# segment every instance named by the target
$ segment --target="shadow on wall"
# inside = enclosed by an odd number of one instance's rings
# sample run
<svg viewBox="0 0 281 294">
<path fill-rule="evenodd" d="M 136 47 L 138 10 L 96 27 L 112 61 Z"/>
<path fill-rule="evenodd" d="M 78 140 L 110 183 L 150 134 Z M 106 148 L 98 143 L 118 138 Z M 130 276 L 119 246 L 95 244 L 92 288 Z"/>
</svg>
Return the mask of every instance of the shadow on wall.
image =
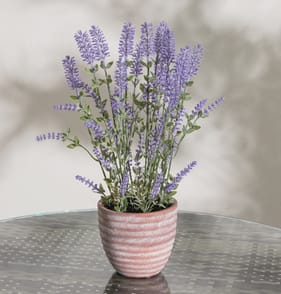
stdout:
<svg viewBox="0 0 281 294">
<path fill-rule="evenodd" d="M 113 35 L 120 32 L 114 28 L 114 21 L 121 23 L 129 19 L 137 25 L 145 20 L 153 19 L 155 24 L 166 19 L 175 31 L 179 46 L 184 46 L 187 39 L 190 44 L 202 43 L 205 48 L 205 57 L 193 90 L 193 95 L 197 100 L 207 97 L 214 99 L 221 95 L 225 96 L 226 102 L 222 109 L 208 120 L 208 127 L 190 141 L 187 140 L 189 150 L 182 148 L 180 158 L 192 156 L 208 162 L 206 169 L 199 176 L 200 193 L 207 199 L 207 203 L 212 203 L 212 211 L 217 213 L 231 215 L 274 225 L 281 226 L 280 210 L 281 206 L 280 186 L 281 158 L 281 136 L 278 122 L 281 117 L 280 81 L 281 71 L 281 41 L 276 41 L 273 36 L 262 36 L 252 39 L 247 34 L 247 29 L 239 27 L 237 23 L 212 27 L 207 15 L 204 11 L 208 8 L 215 12 L 212 17 L 216 18 L 216 7 L 205 1 L 178 1 L 178 6 L 173 4 L 165 5 L 160 1 L 107 1 L 101 3 L 90 1 L 83 4 L 88 14 L 92 12 L 92 18 L 94 23 L 97 10 L 105 16 L 109 13 L 108 20 L 113 26 Z M 52 104 L 69 102 L 66 98 L 68 94 L 62 71 L 60 77 L 46 88 L 31 86 L 19 78 L 11 76 L 2 78 L 1 87 L 1 103 L 13 116 L 0 140 L 0 158 L 2 163 L 8 154 L 8 148 L 16 142 L 18 136 L 28 129 L 47 130 L 46 125 L 55 125 L 57 130 L 63 130 L 70 126 L 74 132 L 82 132 L 73 119 L 73 114 L 52 112 Z M 207 176 L 214 184 L 214 190 L 220 194 L 219 203 L 214 203 L 213 199 L 208 198 L 213 187 L 208 184 Z M 195 198 L 189 207 L 209 212 L 209 207 L 204 207 L 204 203 L 197 205 Z M 213 138 L 208 136 L 208 131 L 218 134 Z M 53 46 L 64 46 L 57 39 Z M 1 166 L 2 172 L 6 168 L 5 164 Z M 216 2 L 217 6 L 221 4 L 220 0 Z M 53 21 L 59 22 L 59 18 Z M 69 52 L 66 48 L 65 53 Z"/>
</svg>

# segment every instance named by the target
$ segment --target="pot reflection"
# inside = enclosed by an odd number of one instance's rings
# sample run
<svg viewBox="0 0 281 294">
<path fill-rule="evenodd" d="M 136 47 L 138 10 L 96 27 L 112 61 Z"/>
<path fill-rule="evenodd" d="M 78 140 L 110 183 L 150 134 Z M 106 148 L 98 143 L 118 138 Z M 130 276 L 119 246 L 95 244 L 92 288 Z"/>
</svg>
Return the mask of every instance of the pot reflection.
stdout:
<svg viewBox="0 0 281 294">
<path fill-rule="evenodd" d="M 128 278 L 121 275 L 115 272 L 110 279 L 104 291 L 104 294 L 114 294 L 118 293 L 127 294 L 169 294 L 171 293 L 167 282 L 163 274 L 161 273 L 151 278 L 142 278 L 144 279 L 136 278 Z"/>
</svg>

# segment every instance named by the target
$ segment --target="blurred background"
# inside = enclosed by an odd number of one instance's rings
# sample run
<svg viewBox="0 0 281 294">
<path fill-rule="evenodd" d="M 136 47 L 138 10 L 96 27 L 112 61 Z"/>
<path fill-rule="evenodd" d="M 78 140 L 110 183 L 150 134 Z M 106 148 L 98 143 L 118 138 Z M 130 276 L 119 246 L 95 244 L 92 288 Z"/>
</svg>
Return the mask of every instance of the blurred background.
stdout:
<svg viewBox="0 0 281 294">
<path fill-rule="evenodd" d="M 0 61 L 0 219 L 17 216 L 58 211 L 95 208 L 98 196 L 76 181 L 73 176 L 80 174 L 94 179 L 98 182 L 101 177 L 99 170 L 82 151 L 65 149 L 65 144 L 51 141 L 38 144 L 35 140 L 36 135 L 53 130 L 63 131 L 70 126 L 78 135 L 81 130 L 75 113 L 59 113 L 52 110 L 53 103 L 68 103 L 69 91 L 65 81 L 61 61 L 66 54 L 75 55 L 83 67 L 72 35 L 79 29 L 86 30 L 93 24 L 100 26 L 104 32 L 114 55 L 117 49 L 121 26 L 126 21 L 131 21 L 137 27 L 146 20 L 156 25 L 164 19 L 175 32 L 178 47 L 200 43 L 204 46 L 205 52 L 200 71 L 191 92 L 196 103 L 203 98 L 216 99 L 224 95 L 225 103 L 207 119 L 202 121 L 202 129 L 187 138 L 173 167 L 176 172 L 192 160 L 198 160 L 199 166 L 181 182 L 177 197 L 180 210 L 197 211 L 241 218 L 281 227 L 281 132 L 280 128 L 281 110 L 281 2 L 277 0 L 200 0 L 180 0 L 174 1 L 152 0 L 86 0 L 82 1 L 64 0 L 35 1 L 31 0 L 0 0 L 1 35 Z"/>
</svg>

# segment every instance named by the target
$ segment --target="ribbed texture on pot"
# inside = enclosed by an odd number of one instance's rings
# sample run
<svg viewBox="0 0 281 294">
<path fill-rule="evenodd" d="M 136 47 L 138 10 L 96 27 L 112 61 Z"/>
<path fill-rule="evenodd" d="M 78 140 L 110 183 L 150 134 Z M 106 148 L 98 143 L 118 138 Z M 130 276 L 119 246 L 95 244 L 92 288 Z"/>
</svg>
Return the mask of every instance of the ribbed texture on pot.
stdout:
<svg viewBox="0 0 281 294">
<path fill-rule="evenodd" d="M 177 216 L 177 201 L 169 208 L 155 212 L 147 213 L 121 213 L 110 210 L 104 207 L 100 200 L 98 204 L 99 224 L 100 234 L 104 250 L 109 260 L 116 271 L 125 276 L 138 278 L 151 277 L 159 273 L 164 267 L 167 262 L 172 250 L 176 232 Z"/>
</svg>

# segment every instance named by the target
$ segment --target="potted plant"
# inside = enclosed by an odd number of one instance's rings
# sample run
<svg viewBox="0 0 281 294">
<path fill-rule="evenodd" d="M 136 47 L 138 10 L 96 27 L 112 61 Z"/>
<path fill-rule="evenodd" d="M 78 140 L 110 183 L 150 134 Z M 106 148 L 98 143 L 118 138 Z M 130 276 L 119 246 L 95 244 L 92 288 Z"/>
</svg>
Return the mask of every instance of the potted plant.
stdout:
<svg viewBox="0 0 281 294">
<path fill-rule="evenodd" d="M 113 267 L 121 274 L 131 277 L 148 277 L 156 275 L 163 269 L 171 253 L 176 232 L 177 202 L 174 197 L 179 183 L 196 165 L 196 161 L 191 162 L 175 175 L 171 174 L 172 161 L 185 137 L 200 128 L 198 121 L 204 118 L 222 102 L 222 97 L 207 106 L 207 99 L 202 100 L 189 111 L 185 110 L 185 102 L 191 99 L 190 88 L 193 84 L 192 78 L 197 74 L 203 51 L 202 45 L 198 45 L 192 48 L 187 45 L 176 53 L 174 32 L 162 21 L 154 31 L 151 23 L 142 23 L 139 43 L 134 43 L 135 29 L 130 22 L 123 25 L 119 43 L 119 53 L 115 66 L 109 59 L 109 49 L 103 33 L 98 26 L 92 26 L 87 32 L 78 31 L 74 36 L 83 61 L 88 65 L 86 69 L 90 78 L 90 82 L 82 81 L 74 57 L 67 56 L 62 60 L 67 82 L 74 94 L 70 96 L 72 103 L 55 105 L 53 109 L 76 111 L 89 135 L 90 144 L 81 143 L 78 136 L 73 136 L 69 128 L 66 132 L 51 132 L 37 136 L 37 140 L 54 139 L 69 143 L 68 148 L 82 148 L 100 167 L 105 183 L 98 184 L 82 175 L 77 175 L 76 179 L 101 195 L 98 206 L 100 234 L 105 252 Z"/>
</svg>

